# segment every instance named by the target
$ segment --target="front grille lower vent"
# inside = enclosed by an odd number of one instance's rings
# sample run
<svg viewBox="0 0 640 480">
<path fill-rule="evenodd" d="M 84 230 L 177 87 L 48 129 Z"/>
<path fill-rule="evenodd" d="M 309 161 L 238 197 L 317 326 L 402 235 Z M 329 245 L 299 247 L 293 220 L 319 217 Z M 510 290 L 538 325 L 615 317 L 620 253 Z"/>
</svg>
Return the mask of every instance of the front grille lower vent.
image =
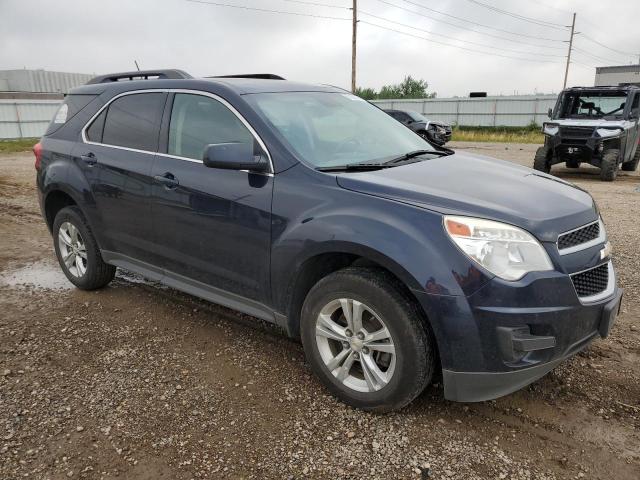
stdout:
<svg viewBox="0 0 640 480">
<path fill-rule="evenodd" d="M 586 271 L 572 275 L 571 277 L 576 291 L 579 297 L 589 297 L 601 293 L 607 289 L 609 278 L 609 268 L 607 263 L 601 265 Z"/>
<path fill-rule="evenodd" d="M 558 239 L 558 249 L 563 250 L 585 243 L 598 238 L 600 234 L 600 227 L 599 222 L 596 222 L 565 234 L 560 235 Z"/>
</svg>

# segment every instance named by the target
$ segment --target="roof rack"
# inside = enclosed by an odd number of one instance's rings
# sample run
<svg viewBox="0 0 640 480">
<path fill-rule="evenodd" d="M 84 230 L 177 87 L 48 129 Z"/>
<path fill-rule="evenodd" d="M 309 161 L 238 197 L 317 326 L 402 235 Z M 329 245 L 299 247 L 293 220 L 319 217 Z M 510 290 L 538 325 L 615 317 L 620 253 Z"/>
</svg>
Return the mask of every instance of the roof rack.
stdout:
<svg viewBox="0 0 640 480">
<path fill-rule="evenodd" d="M 135 71 L 115 73 L 97 76 L 91 79 L 87 84 L 91 84 L 108 83 L 122 81 L 142 80 L 165 79 L 186 79 L 193 78 L 191 75 L 181 70 L 175 69 L 160 69 L 158 70 L 151 70 Z"/>
<path fill-rule="evenodd" d="M 259 73 L 257 74 L 242 74 L 224 75 L 205 77 L 208 78 L 245 78 L 258 79 L 279 80 L 285 80 L 285 78 L 275 74 L 265 73 L 261 74 Z"/>
</svg>

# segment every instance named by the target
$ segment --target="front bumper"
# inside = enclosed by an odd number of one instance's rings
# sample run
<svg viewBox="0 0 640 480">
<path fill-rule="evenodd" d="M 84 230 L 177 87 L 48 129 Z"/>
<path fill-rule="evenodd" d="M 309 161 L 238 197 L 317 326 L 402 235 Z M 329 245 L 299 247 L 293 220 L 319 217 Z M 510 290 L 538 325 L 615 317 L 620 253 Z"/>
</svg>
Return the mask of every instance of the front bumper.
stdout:
<svg viewBox="0 0 640 480">
<path fill-rule="evenodd" d="M 620 308 L 623 290 L 618 289 L 613 298 L 602 307 L 602 314 L 596 329 L 566 348 L 561 357 L 530 367 L 504 372 L 460 372 L 443 369 L 445 396 L 448 400 L 463 402 L 478 402 L 492 399 L 512 393 L 541 378 L 562 362 L 582 350 L 598 336 L 607 337 Z"/>
<path fill-rule="evenodd" d="M 614 285 L 610 295 L 598 301 L 586 303 L 579 301 L 569 275 L 558 272 L 540 272 L 528 275 L 518 282 L 506 282 L 494 279 L 470 296 L 435 295 L 415 292 L 430 319 L 437 340 L 443 371 L 445 398 L 456 401 L 471 402 L 493 399 L 513 392 L 542 377 L 565 359 L 577 353 L 599 336 L 607 336 L 619 309 L 623 291 Z"/>
</svg>

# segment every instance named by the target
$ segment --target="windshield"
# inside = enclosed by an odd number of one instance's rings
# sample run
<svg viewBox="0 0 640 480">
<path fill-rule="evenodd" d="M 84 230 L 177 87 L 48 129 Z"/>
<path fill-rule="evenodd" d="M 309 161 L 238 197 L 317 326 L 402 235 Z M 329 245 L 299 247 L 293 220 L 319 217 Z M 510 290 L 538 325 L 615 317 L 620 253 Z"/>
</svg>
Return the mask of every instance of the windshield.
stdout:
<svg viewBox="0 0 640 480">
<path fill-rule="evenodd" d="M 301 159 L 316 167 L 330 167 L 356 163 L 369 163 L 378 162 L 418 150 L 435 150 L 430 144 L 381 110 L 356 96 L 346 93 L 304 92 L 284 92 L 247 95 L 245 97 L 265 120 L 273 126 Z"/>
<path fill-rule="evenodd" d="M 412 118 L 412 120 L 420 122 L 428 121 L 426 117 L 421 114 L 417 112 L 409 111 L 405 112 Z"/>
<path fill-rule="evenodd" d="M 584 92 L 573 92 L 565 93 L 562 98 L 558 118 L 592 118 L 615 117 L 622 117 L 626 103 L 627 95 L 625 91 L 606 91 L 600 92 L 586 91 Z"/>
</svg>

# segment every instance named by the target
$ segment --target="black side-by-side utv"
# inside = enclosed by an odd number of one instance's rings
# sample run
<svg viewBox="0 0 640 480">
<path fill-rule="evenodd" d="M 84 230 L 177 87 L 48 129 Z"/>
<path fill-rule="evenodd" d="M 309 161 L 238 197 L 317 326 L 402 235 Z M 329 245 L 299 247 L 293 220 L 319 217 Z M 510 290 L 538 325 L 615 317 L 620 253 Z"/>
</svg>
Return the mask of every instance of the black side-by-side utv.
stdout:
<svg viewBox="0 0 640 480">
<path fill-rule="evenodd" d="M 640 86 L 612 86 L 610 87 L 574 87 L 562 91 L 554 108 L 549 110 L 550 121 L 543 124 L 543 132 L 545 136 L 545 144 L 537 150 L 534 162 L 534 169 L 549 173 L 552 165 L 564 162 L 568 168 L 577 168 L 584 162 L 600 168 L 600 178 L 605 181 L 614 181 L 619 168 L 626 171 L 635 171 L 640 161 L 640 149 L 638 145 L 640 137 L 639 125 L 640 111 Z"/>
</svg>

